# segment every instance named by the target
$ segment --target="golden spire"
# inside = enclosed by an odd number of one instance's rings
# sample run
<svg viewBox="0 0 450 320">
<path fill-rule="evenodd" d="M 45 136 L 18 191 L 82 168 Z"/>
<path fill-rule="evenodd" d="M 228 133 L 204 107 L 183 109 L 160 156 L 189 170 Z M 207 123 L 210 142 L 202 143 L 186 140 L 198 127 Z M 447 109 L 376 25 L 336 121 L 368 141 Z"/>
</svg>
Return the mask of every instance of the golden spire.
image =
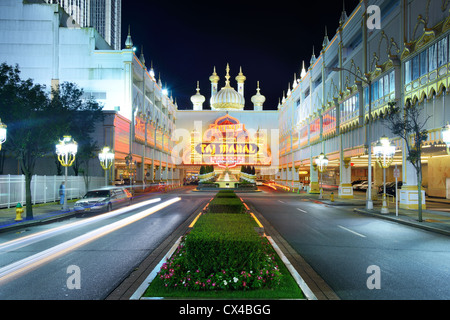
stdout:
<svg viewBox="0 0 450 320">
<path fill-rule="evenodd" d="M 227 62 L 226 73 L 226 77 L 225 75 L 226 81 L 226 87 L 230 87 L 230 83 L 229 79 L 230 79 L 229 71 L 230 71 L 229 65 Z"/>
<path fill-rule="evenodd" d="M 242 67 L 240 67 L 240 72 L 236 78 L 236 81 L 239 83 L 244 83 L 246 79 L 246 78 L 242 72 Z"/>
<path fill-rule="evenodd" d="M 212 74 L 210 78 L 209 78 L 212 83 L 218 83 L 218 82 L 220 79 L 216 72 L 216 69 L 214 65 L 214 67 L 213 74 Z"/>
</svg>

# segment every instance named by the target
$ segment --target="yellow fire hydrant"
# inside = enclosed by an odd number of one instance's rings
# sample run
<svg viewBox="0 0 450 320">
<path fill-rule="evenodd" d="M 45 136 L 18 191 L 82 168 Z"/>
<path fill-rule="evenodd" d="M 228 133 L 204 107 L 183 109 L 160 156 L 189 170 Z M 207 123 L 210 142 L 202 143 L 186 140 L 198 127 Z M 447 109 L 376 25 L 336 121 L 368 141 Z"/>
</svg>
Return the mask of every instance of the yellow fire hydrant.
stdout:
<svg viewBox="0 0 450 320">
<path fill-rule="evenodd" d="M 334 194 L 332 191 L 330 196 L 331 202 L 334 202 Z"/>
<path fill-rule="evenodd" d="M 16 217 L 15 221 L 22 221 L 22 217 L 21 215 L 24 211 L 22 206 L 19 202 L 16 206 Z"/>
</svg>

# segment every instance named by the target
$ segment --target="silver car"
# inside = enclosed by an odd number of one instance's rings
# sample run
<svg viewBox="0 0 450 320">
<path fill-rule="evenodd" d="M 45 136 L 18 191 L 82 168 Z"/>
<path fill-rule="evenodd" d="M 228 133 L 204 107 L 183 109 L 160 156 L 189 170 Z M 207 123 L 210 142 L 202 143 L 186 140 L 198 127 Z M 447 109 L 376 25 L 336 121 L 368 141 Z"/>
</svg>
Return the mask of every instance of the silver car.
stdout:
<svg viewBox="0 0 450 320">
<path fill-rule="evenodd" d="M 103 188 L 91 190 L 86 193 L 83 198 L 77 201 L 74 206 L 74 210 L 77 212 L 107 212 L 118 208 L 127 205 L 131 204 L 132 199 L 132 195 L 126 188 L 120 187 L 107 187 Z"/>
</svg>

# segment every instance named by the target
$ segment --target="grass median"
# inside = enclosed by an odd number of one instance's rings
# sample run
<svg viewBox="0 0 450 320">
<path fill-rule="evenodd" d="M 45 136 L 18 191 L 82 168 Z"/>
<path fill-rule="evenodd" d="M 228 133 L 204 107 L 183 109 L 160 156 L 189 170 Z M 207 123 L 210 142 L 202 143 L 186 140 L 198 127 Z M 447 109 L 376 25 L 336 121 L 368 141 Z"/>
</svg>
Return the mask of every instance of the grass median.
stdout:
<svg viewBox="0 0 450 320">
<path fill-rule="evenodd" d="M 172 256 L 163 265 L 159 273 L 149 286 L 143 297 L 189 298 L 278 299 L 304 299 L 303 293 L 280 258 L 265 237 L 261 236 L 256 230 L 258 225 L 251 215 L 243 209 L 237 210 L 236 199 L 242 204 L 239 198 L 233 196 L 221 198 L 219 193 L 212 202 L 220 198 L 220 209 L 225 208 L 227 201 L 231 207 L 223 212 L 214 211 L 219 207 L 209 207 L 207 212 L 201 215 L 191 232 L 184 236 L 180 244 Z"/>
</svg>

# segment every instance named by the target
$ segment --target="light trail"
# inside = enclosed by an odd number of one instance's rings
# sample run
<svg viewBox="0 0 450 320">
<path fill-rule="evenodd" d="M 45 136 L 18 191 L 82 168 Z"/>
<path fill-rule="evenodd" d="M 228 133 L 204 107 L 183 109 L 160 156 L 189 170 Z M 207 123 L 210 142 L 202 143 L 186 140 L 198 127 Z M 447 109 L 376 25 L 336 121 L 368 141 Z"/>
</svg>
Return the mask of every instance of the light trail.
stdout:
<svg viewBox="0 0 450 320">
<path fill-rule="evenodd" d="M 156 212 L 172 204 L 181 200 L 178 196 L 177 198 L 171 199 L 139 213 L 116 222 L 97 229 L 41 252 L 11 264 L 0 269 L 0 285 L 5 282 L 25 272 L 36 268 L 47 262 L 87 244 L 110 233 L 115 231 L 151 215 Z"/>
<path fill-rule="evenodd" d="M 157 198 L 134 204 L 129 206 L 96 216 L 58 227 L 54 228 L 30 235 L 13 240 L 0 244 L 0 253 L 14 249 L 18 249 L 27 245 L 50 237 L 71 229 L 86 225 L 103 220 L 125 213 L 131 210 L 137 209 L 142 207 L 148 205 L 161 201 L 161 198 Z"/>
</svg>

